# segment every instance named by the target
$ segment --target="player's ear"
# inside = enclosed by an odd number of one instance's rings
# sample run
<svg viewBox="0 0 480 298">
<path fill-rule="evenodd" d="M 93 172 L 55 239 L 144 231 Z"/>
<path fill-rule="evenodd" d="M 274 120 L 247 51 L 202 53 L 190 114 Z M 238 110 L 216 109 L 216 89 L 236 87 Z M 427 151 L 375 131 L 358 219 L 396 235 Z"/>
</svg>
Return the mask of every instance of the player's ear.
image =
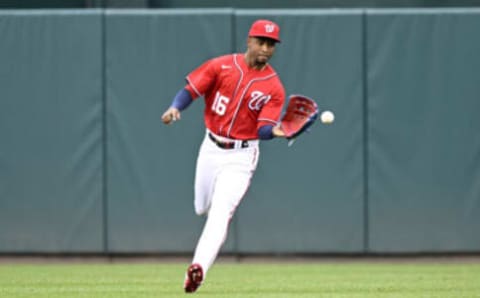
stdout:
<svg viewBox="0 0 480 298">
<path fill-rule="evenodd" d="M 248 49 L 254 45 L 256 38 L 254 37 L 247 37 L 247 43 L 246 41 L 247 49 Z"/>
</svg>

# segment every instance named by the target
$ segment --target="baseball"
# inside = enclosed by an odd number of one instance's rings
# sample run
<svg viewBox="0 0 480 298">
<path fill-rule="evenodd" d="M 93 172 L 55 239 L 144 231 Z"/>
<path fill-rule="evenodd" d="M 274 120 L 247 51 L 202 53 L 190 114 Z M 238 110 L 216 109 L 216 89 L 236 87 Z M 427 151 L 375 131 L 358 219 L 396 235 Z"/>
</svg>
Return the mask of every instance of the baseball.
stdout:
<svg viewBox="0 0 480 298">
<path fill-rule="evenodd" d="M 333 112 L 327 110 L 327 111 L 322 112 L 321 117 L 320 115 L 321 121 L 322 123 L 327 124 L 331 124 L 334 120 L 335 116 L 334 116 Z"/>
</svg>

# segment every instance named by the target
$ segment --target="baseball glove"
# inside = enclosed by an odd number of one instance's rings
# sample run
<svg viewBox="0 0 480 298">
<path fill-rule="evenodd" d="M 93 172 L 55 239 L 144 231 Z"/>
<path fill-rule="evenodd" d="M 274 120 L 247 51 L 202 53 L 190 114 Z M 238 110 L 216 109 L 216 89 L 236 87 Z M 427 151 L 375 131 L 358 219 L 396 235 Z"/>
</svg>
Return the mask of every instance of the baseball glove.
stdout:
<svg viewBox="0 0 480 298">
<path fill-rule="evenodd" d="M 280 126 L 284 133 L 287 139 L 293 139 L 297 137 L 308 129 L 315 121 L 318 115 L 318 109 L 317 105 L 315 101 L 305 96 L 301 95 L 290 95 L 289 100 L 285 114 L 281 117 Z"/>
</svg>

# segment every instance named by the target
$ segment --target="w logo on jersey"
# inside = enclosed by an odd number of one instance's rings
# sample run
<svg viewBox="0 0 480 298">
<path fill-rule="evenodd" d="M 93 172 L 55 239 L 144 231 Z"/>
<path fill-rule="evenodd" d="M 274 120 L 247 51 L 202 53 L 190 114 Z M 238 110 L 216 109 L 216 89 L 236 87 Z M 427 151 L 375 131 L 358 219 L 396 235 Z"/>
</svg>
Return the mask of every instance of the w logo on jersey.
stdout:
<svg viewBox="0 0 480 298">
<path fill-rule="evenodd" d="M 254 91 L 251 93 L 251 97 L 249 101 L 248 106 L 251 110 L 258 111 L 262 108 L 264 104 L 265 104 L 270 100 L 271 96 L 272 95 L 265 95 L 263 92 L 259 91 Z"/>
</svg>

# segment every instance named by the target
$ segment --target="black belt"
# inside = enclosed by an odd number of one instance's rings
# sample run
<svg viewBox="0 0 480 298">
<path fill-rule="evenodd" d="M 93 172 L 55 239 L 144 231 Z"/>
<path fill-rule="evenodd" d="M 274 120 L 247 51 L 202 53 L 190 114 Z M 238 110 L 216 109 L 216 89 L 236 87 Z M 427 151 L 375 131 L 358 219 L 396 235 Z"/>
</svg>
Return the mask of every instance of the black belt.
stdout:
<svg viewBox="0 0 480 298">
<path fill-rule="evenodd" d="M 216 138 L 212 133 L 208 133 L 209 138 L 219 147 L 223 149 L 234 149 L 235 147 L 235 142 L 221 141 Z M 249 147 L 249 143 L 247 140 L 243 140 L 242 142 L 241 140 L 241 148 L 245 148 Z"/>
</svg>

